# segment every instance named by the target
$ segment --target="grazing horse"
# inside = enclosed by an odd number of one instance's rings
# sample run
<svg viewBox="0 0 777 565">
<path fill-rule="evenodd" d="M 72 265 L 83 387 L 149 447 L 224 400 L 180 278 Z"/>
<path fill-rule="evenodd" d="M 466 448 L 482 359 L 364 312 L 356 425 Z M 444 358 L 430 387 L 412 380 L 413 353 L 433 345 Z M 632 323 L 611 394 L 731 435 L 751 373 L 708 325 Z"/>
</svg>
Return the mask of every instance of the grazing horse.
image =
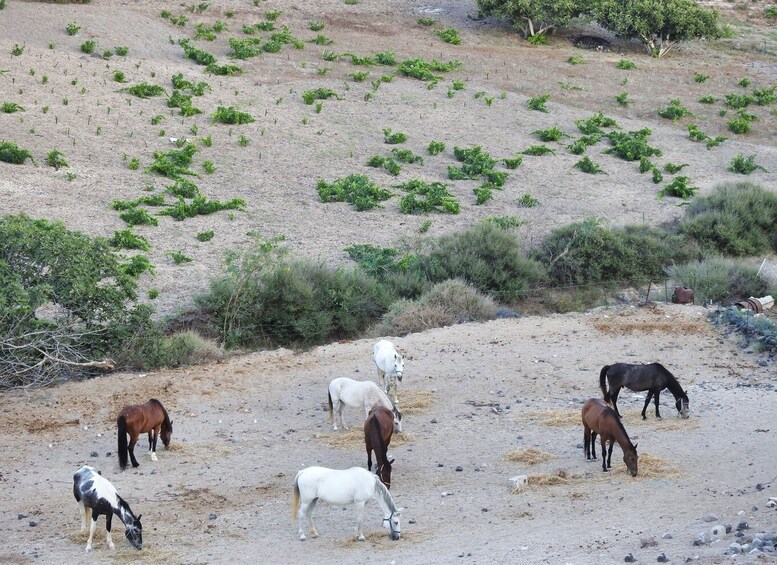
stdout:
<svg viewBox="0 0 777 565">
<path fill-rule="evenodd" d="M 403 377 L 404 359 L 396 350 L 392 342 L 388 340 L 382 340 L 373 345 L 373 356 L 377 369 L 378 379 L 387 395 L 392 387 L 393 389 L 393 403 L 398 406 L 397 391 L 397 381 L 401 382 Z"/>
<path fill-rule="evenodd" d="M 600 372 L 600 387 L 604 396 L 605 402 L 611 402 L 614 409 L 619 418 L 621 417 L 617 407 L 617 399 L 620 389 L 624 386 L 633 391 L 649 391 L 642 411 L 642 417 L 646 420 L 646 411 L 652 398 L 654 397 L 656 417 L 661 418 L 659 411 L 659 392 L 667 387 L 675 398 L 675 404 L 680 417 L 689 418 L 689 401 L 687 395 L 671 372 L 658 363 L 646 364 L 633 364 L 617 363 L 612 365 L 605 365 Z M 605 381 L 609 381 L 609 393 L 606 387 Z"/>
<path fill-rule="evenodd" d="M 364 424 L 365 443 L 367 454 L 367 469 L 372 471 L 372 453 L 374 449 L 377 467 L 375 472 L 387 488 L 391 489 L 391 475 L 394 459 L 388 460 L 387 450 L 390 443 L 394 427 L 393 413 L 388 409 L 381 406 L 375 406 L 369 412 Z"/>
<path fill-rule="evenodd" d="M 402 415 L 385 394 L 376 384 L 370 381 L 358 381 L 345 377 L 332 379 L 328 387 L 329 421 L 333 421 L 333 430 L 337 431 L 337 422 L 333 415 L 335 411 L 343 428 L 348 429 L 343 420 L 343 411 L 345 406 L 364 409 L 365 418 L 369 415 L 369 411 L 376 405 L 386 408 L 394 414 L 394 423 L 397 433 L 402 431 L 401 419 Z"/>
<path fill-rule="evenodd" d="M 611 467 L 611 459 L 614 443 L 617 441 L 624 453 L 624 461 L 632 476 L 636 476 L 638 471 L 638 465 L 637 444 L 632 444 L 620 420 L 613 409 L 600 399 L 591 398 L 584 403 L 582 410 L 582 421 L 584 429 L 584 441 L 586 460 L 596 460 L 595 447 L 596 434 L 600 436 L 602 455 L 602 465 L 604 473 Z M 607 441 L 611 443 L 607 452 Z"/>
<path fill-rule="evenodd" d="M 124 407 L 117 418 L 118 436 L 118 454 L 121 469 L 125 469 L 127 465 L 127 452 L 134 468 L 140 466 L 134 455 L 134 448 L 138 440 L 139 434 L 148 432 L 149 450 L 152 461 L 157 461 L 156 452 L 157 439 L 160 433 L 164 447 L 169 447 L 172 430 L 172 423 L 165 409 L 157 399 L 151 399 L 142 405 L 129 405 Z M 127 434 L 131 435 L 129 445 L 127 443 Z"/>
<path fill-rule="evenodd" d="M 142 526 L 140 521 L 141 515 L 135 517 L 127 503 L 120 497 L 112 484 L 98 473 L 93 467 L 83 466 L 74 475 L 73 493 L 82 511 L 82 525 L 81 532 L 85 530 L 87 522 L 91 519 L 90 529 L 85 552 L 90 552 L 92 547 L 92 540 L 98 518 L 103 513 L 106 517 L 107 544 L 110 549 L 115 548 L 111 535 L 111 522 L 114 514 L 120 519 L 125 526 L 125 536 L 135 549 L 142 550 Z"/>
<path fill-rule="evenodd" d="M 357 539 L 361 541 L 365 539 L 362 530 L 365 504 L 371 499 L 375 500 L 383 511 L 383 526 L 387 529 L 392 540 L 398 540 L 401 534 L 400 519 L 402 508 L 397 508 L 388 490 L 374 473 L 359 467 L 342 470 L 337 470 L 321 467 L 309 467 L 297 472 L 293 483 L 294 491 L 292 507 L 292 523 L 296 516 L 298 520 L 299 540 L 306 540 L 302 520 L 307 519 L 309 531 L 313 537 L 319 536 L 312 522 L 312 512 L 317 502 L 321 501 L 340 506 L 353 504 L 357 506 Z"/>
</svg>

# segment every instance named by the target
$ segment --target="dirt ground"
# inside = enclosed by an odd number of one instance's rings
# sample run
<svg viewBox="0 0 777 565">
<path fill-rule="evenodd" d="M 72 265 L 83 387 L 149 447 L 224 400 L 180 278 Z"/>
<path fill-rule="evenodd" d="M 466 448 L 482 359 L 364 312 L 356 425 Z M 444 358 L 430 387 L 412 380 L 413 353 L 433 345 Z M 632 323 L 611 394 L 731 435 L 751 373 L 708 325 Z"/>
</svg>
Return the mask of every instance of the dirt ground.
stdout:
<svg viewBox="0 0 777 565">
<path fill-rule="evenodd" d="M 333 563 L 616 563 L 630 552 L 641 562 L 654 562 L 662 552 L 675 564 L 697 556 L 701 562 L 764 562 L 753 556 L 722 557 L 734 534 L 708 546 L 692 546 L 696 535 L 719 523 L 749 522 L 747 533 L 777 533 L 777 512 L 765 504 L 774 494 L 777 417 L 772 371 L 707 322 L 703 307 L 668 306 L 651 309 L 625 307 L 561 316 L 523 318 L 454 326 L 394 339 L 407 358 L 400 396 L 405 432 L 395 436 L 388 452 L 395 460 L 391 492 L 397 504 L 404 507 L 401 540 L 392 543 L 380 525 L 380 513 L 373 502 L 367 506 L 366 543 L 354 541 L 355 510 L 319 504 L 314 515 L 321 537 L 300 542 L 290 520 L 291 482 L 296 471 L 311 464 L 340 468 L 366 465 L 363 441 L 358 432 L 332 432 L 325 409 L 327 381 L 340 376 L 374 380 L 370 340 L 336 343 L 300 353 L 284 350 L 251 354 L 208 366 L 146 374 L 124 374 L 37 390 L 8 392 L 0 397 L 0 508 L 0 534 L 4 540 L 0 561 L 7 563 L 74 563 L 83 560 L 85 540 L 71 486 L 73 472 L 84 463 L 100 469 L 144 520 L 144 548 L 139 554 L 118 534 L 115 553 L 107 549 L 99 529 L 90 561 L 128 563 Z M 611 473 L 603 474 L 599 462 L 585 462 L 579 411 L 584 399 L 597 395 L 600 366 L 614 362 L 661 362 L 674 373 L 690 397 L 691 418 L 679 420 L 669 393 L 662 395 L 662 420 L 640 418 L 644 396 L 624 391 L 619 402 L 626 429 L 640 454 L 641 476 L 629 477 L 616 446 Z M 174 431 L 171 449 L 159 451 L 157 464 L 148 459 L 141 439 L 138 470 L 118 470 L 115 417 L 122 405 L 152 398 L 161 398 L 172 416 Z M 508 460 L 508 453 L 538 449 L 548 460 L 535 464 Z M 525 473 L 533 484 L 513 494 L 507 479 Z M 360 414 L 346 411 L 346 423 L 357 424 Z M 558 484 L 544 485 L 560 474 L 566 477 Z"/>
<path fill-rule="evenodd" d="M 438 329 L 394 340 L 408 357 L 400 397 L 405 432 L 395 437 L 389 450 L 396 460 L 391 493 L 404 508 L 402 540 L 388 541 L 374 506 L 367 513 L 368 542 L 353 540 L 354 510 L 319 506 L 314 513 L 321 537 L 300 543 L 290 519 L 291 482 L 296 471 L 311 464 L 342 468 L 366 463 L 359 433 L 334 433 L 325 418 L 326 383 L 336 376 L 375 379 L 370 340 L 338 343 L 300 353 L 284 350 L 251 354 L 212 365 L 142 375 L 126 374 L 0 395 L 0 563 L 83 563 L 85 541 L 72 491 L 72 473 L 84 463 L 100 469 L 143 519 L 145 548 L 137 554 L 119 534 L 110 553 L 99 530 L 91 559 L 98 562 L 189 563 L 591 563 L 620 562 L 630 552 L 641 562 L 654 562 L 662 551 L 675 563 L 697 556 L 701 562 L 759 561 L 758 557 L 722 557 L 734 534 L 709 546 L 693 547 L 694 536 L 715 524 L 748 521 L 751 532 L 777 533 L 777 513 L 764 505 L 774 491 L 777 420 L 773 370 L 707 323 L 703 308 L 666 306 L 647 310 L 626 307 L 565 316 L 528 317 Z M 454 146 L 480 145 L 496 157 L 508 157 L 540 141 L 531 131 L 556 126 L 576 136 L 574 122 L 602 110 L 627 130 L 652 128 L 651 143 L 665 153 L 656 163 L 689 163 L 683 171 L 704 195 L 720 182 L 744 179 L 725 170 L 734 154 L 752 155 L 768 170 L 777 171 L 777 116 L 767 108 L 753 108 L 759 119 L 748 136 L 729 135 L 718 106 L 698 104 L 699 96 L 743 92 L 736 83 L 747 76 L 759 88 L 776 82 L 775 42 L 769 28 L 740 16 L 736 37 L 718 44 L 690 43 L 661 60 L 648 59 L 638 45 L 615 42 L 603 52 L 574 49 L 569 35 L 557 35 L 544 47 L 529 47 L 505 26 L 475 19 L 475 2 L 341 1 L 212 2 L 202 15 L 155 0 L 95 0 L 87 6 L 10 1 L 0 15 L 0 101 L 16 101 L 25 112 L 0 115 L 0 136 L 31 150 L 39 166 L 0 164 L 0 212 L 63 220 L 68 227 L 103 237 L 125 227 L 110 202 L 162 191 L 169 182 L 144 172 L 155 152 L 174 148 L 168 138 L 213 138 L 212 147 L 198 146 L 195 181 L 210 199 L 245 198 L 246 211 L 211 215 L 134 229 L 149 239 L 156 275 L 143 277 L 141 289 L 160 291 L 154 304 L 161 316 L 186 307 L 223 268 L 223 251 L 245 247 L 254 238 L 284 234 L 290 250 L 329 264 L 344 264 L 350 243 L 393 244 L 416 237 L 427 218 L 433 220 L 426 237 L 460 230 L 487 216 L 516 215 L 527 222 L 517 232 L 528 248 L 555 227 L 594 216 L 610 225 L 670 223 L 684 212 L 675 199 L 656 199 L 658 188 L 634 165 L 601 153 L 604 143 L 588 153 L 609 175 L 586 175 L 571 166 L 579 159 L 559 145 L 556 156 L 527 157 L 489 204 L 475 206 L 472 180 L 449 183 L 463 208 L 459 216 L 405 216 L 398 209 L 399 192 L 381 208 L 360 213 L 345 204 L 321 204 L 315 182 L 363 172 L 384 188 L 415 178 L 444 181 Z M 639 419 L 643 395 L 620 395 L 626 430 L 638 444 L 644 473 L 628 477 L 616 447 L 611 474 L 583 458 L 579 407 L 586 398 L 598 395 L 598 369 L 615 361 L 664 363 L 689 391 L 691 419 L 678 420 L 669 394 L 662 395 L 663 421 Z M 226 21 L 231 29 L 214 42 L 196 42 L 227 64 L 228 39 L 272 9 L 306 46 L 237 62 L 247 70 L 241 77 L 212 77 L 183 57 L 177 39 L 194 36 L 193 24 Z M 161 399 L 174 419 L 173 443 L 153 464 L 143 453 L 138 470 L 118 471 L 114 420 L 121 406 L 153 398 Z M 366 100 L 372 81 L 391 70 L 322 60 L 323 49 L 366 55 L 392 49 L 398 58 L 459 59 L 464 64 L 434 88 L 399 75 Z M 110 77 L 123 70 L 130 85 L 145 81 L 170 88 L 172 74 L 209 82 L 213 89 L 193 102 L 205 113 L 184 120 L 160 98 L 131 98 Z M 382 128 L 408 133 L 407 147 L 426 158 L 425 165 L 405 165 L 397 178 L 364 165 L 371 155 L 388 155 Z M 210 122 L 217 105 L 237 105 L 257 118 L 253 124 L 226 126 Z M 686 125 L 694 121 L 708 134 L 732 138 L 712 151 L 688 140 Z M 330 87 L 344 98 L 325 102 L 320 114 L 301 100 L 302 90 Z M 655 112 L 678 97 L 695 115 L 673 124 Z M 97 52 L 128 45 L 128 57 L 85 56 L 78 48 L 87 38 L 98 41 Z M 323 21 L 331 46 L 313 46 L 308 21 Z M 446 45 L 433 33 L 450 26 L 460 30 L 462 45 Z M 63 152 L 71 167 L 56 171 L 44 162 L 54 147 Z M 549 92 L 548 113 L 528 111 L 527 99 Z M 506 481 L 519 473 L 529 475 L 534 483 L 514 494 Z M 163 8 L 190 18 L 185 29 L 158 16 Z M 548 459 L 536 464 L 508 460 L 537 449 Z M 432 139 L 447 143 L 443 155 L 428 157 L 425 148 Z M 773 173 L 758 171 L 746 178 L 773 188 Z M 537 208 L 521 208 L 516 201 L 525 193 L 540 199 Z M 179 250 L 194 260 L 178 267 L 168 255 Z M 452 78 L 465 82 L 465 90 L 446 96 Z M 638 63 L 630 72 L 614 68 L 622 57 Z M 633 103 L 624 109 L 613 98 L 626 90 Z M 368 69 L 369 80 L 356 84 L 348 74 Z M 423 15 L 439 21 L 431 30 L 415 23 Z M 209 229 L 216 235 L 201 244 L 193 236 Z M 64 33 L 71 21 L 82 26 L 76 37 Z M 202 173 L 203 160 L 214 161 L 216 173 Z M 695 72 L 711 75 L 704 84 L 693 82 Z M 133 156 L 141 160 L 138 172 L 126 167 Z M 583 66 L 566 63 L 572 54 L 583 57 Z M 9 54 L 16 43 L 25 47 L 20 57 Z M 241 134 L 252 140 L 247 148 L 237 145 Z"/>
</svg>

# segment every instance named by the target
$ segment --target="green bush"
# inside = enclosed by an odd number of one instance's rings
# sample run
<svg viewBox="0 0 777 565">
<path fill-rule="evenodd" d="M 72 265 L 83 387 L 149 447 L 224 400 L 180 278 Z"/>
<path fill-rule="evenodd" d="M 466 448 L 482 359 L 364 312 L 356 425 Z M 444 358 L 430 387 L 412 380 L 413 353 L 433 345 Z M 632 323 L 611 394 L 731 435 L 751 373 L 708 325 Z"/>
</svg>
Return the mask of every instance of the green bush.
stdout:
<svg viewBox="0 0 777 565">
<path fill-rule="evenodd" d="M 690 179 L 686 176 L 677 176 L 670 183 L 666 185 L 660 190 L 658 195 L 659 199 L 668 196 L 678 197 L 686 200 L 695 194 L 698 189 L 698 187 L 688 185 Z M 654 176 L 657 170 L 658 169 L 654 169 Z M 660 180 L 656 181 L 653 182 L 661 182 Z"/>
<path fill-rule="evenodd" d="M 429 143 L 429 144 L 427 149 L 430 155 L 436 155 L 440 153 L 444 150 L 446 146 L 444 142 L 437 141 L 433 141 Z"/>
<path fill-rule="evenodd" d="M 192 331 L 179 332 L 168 336 L 163 335 L 161 326 L 155 324 L 148 324 L 140 329 L 128 342 L 122 350 L 116 354 L 116 360 L 119 366 L 141 370 L 146 370 L 162 368 L 172 368 L 200 364 L 220 360 L 226 356 L 224 350 L 211 340 L 207 339 Z"/>
<path fill-rule="evenodd" d="M 408 268 L 408 272 L 421 274 L 432 284 L 455 278 L 463 279 L 481 292 L 488 294 L 500 302 L 510 303 L 525 297 L 529 290 L 539 284 L 544 278 L 545 273 L 542 265 L 535 261 L 526 257 L 520 250 L 520 243 L 514 234 L 502 229 L 490 222 L 481 222 L 463 232 L 444 236 L 430 243 L 430 249 L 427 254 L 418 255 Z"/>
<path fill-rule="evenodd" d="M 596 220 L 591 219 L 554 229 L 531 257 L 546 264 L 551 281 L 558 286 L 618 283 L 624 282 L 639 283 L 664 279 L 664 267 L 680 261 L 687 261 L 692 255 L 692 249 L 683 238 L 663 231 L 645 226 L 628 226 L 618 229 L 610 229 L 603 226 Z"/>
<path fill-rule="evenodd" d="M 168 206 L 158 214 L 169 216 L 180 221 L 200 215 L 206 215 L 225 210 L 242 210 L 245 206 L 245 200 L 236 198 L 226 202 L 222 202 L 218 200 L 209 200 L 204 196 L 198 194 L 192 198 L 191 202 L 187 202 L 180 196 L 176 205 Z"/>
<path fill-rule="evenodd" d="M 383 128 L 382 132 L 384 136 L 384 142 L 387 144 L 397 144 L 404 143 L 407 139 L 407 134 L 400 132 L 393 132 L 391 128 Z"/>
<path fill-rule="evenodd" d="M 198 148 L 192 143 L 187 143 L 181 149 L 164 152 L 154 152 L 154 160 L 150 166 L 146 169 L 146 172 L 154 172 L 166 177 L 176 180 L 183 175 L 187 175 L 196 176 L 196 174 L 188 168 L 191 164 L 193 157 Z"/>
<path fill-rule="evenodd" d="M 0 141 L 0 161 L 12 164 L 23 164 L 28 158 L 34 163 L 36 163 L 29 151 L 18 146 L 15 142 L 5 141 Z"/>
<path fill-rule="evenodd" d="M 303 92 L 302 97 L 307 105 L 312 105 L 315 100 L 324 100 L 332 98 L 338 100 L 342 99 L 337 93 L 330 89 L 326 88 L 316 88 L 318 89 L 308 90 Z"/>
<path fill-rule="evenodd" d="M 165 92 L 164 88 L 158 85 L 152 85 L 144 82 L 127 88 L 125 89 L 128 93 L 143 99 L 153 96 L 157 96 L 162 94 Z"/>
<path fill-rule="evenodd" d="M 369 210 L 377 206 L 382 202 L 389 199 L 393 194 L 389 191 L 378 187 L 369 181 L 367 176 L 353 174 L 329 184 L 320 178 L 317 183 L 317 191 L 322 202 L 347 202 L 353 205 L 359 211 Z"/>
<path fill-rule="evenodd" d="M 80 49 L 83 53 L 89 54 L 93 53 L 94 49 L 96 48 L 97 42 L 94 40 L 87 40 L 81 44 Z"/>
<path fill-rule="evenodd" d="M 648 145 L 646 139 L 652 132 L 647 127 L 641 130 L 633 131 L 627 133 L 618 131 L 613 131 L 606 135 L 612 147 L 604 152 L 614 154 L 627 161 L 633 161 L 642 159 L 644 157 L 661 156 L 662 152 L 658 149 Z"/>
<path fill-rule="evenodd" d="M 744 182 L 740 183 L 726 183 L 718 186 L 710 196 L 695 198 L 687 209 L 687 215 L 680 225 L 681 232 L 695 239 L 702 249 L 732 256 L 748 256 L 777 251 L 777 195 L 755 184 Z"/>
<path fill-rule="evenodd" d="M 247 113 L 240 111 L 237 107 L 233 106 L 225 107 L 219 105 L 212 119 L 213 122 L 220 122 L 228 124 L 243 124 L 250 123 L 255 121 L 254 117 Z"/>
<path fill-rule="evenodd" d="M 767 290 L 767 284 L 764 279 L 759 276 L 757 268 L 745 265 L 730 259 L 714 257 L 697 262 L 693 262 L 675 266 L 669 268 L 668 273 L 671 278 L 694 291 L 694 298 L 697 303 L 706 304 L 711 302 L 721 304 L 734 302 L 752 296 L 763 296 Z"/>
<path fill-rule="evenodd" d="M 728 171 L 743 174 L 750 174 L 757 170 L 768 172 L 764 167 L 755 163 L 755 155 L 750 155 L 747 157 L 741 154 L 737 154 L 732 160 L 727 168 Z"/>
<path fill-rule="evenodd" d="M 455 28 L 449 28 L 445 29 L 436 31 L 436 35 L 445 42 L 451 44 L 458 45 L 462 42 L 459 36 L 459 31 Z"/>
<path fill-rule="evenodd" d="M 528 104 L 528 108 L 532 110 L 543 112 L 547 113 L 548 111 L 545 105 L 552 95 L 549 94 L 545 94 L 540 96 L 534 97 L 529 99 Z"/>
<path fill-rule="evenodd" d="M 622 59 L 616 64 L 616 68 L 623 70 L 630 70 L 636 68 L 636 64 L 629 60 L 623 59 Z"/>
<path fill-rule="evenodd" d="M 448 187 L 444 183 L 438 182 L 427 183 L 421 180 L 415 179 L 402 184 L 397 187 L 408 193 L 400 199 L 400 210 L 406 214 L 423 214 L 435 211 L 454 214 L 458 214 L 460 210 L 460 204 L 456 198 L 448 192 Z"/>
<path fill-rule="evenodd" d="M 571 137 L 566 133 L 555 126 L 544 130 L 536 130 L 530 133 L 537 134 L 541 141 L 546 142 L 554 141 L 558 141 L 564 137 Z"/>
<path fill-rule="evenodd" d="M 108 240 L 109 245 L 117 249 L 137 250 L 146 251 L 150 251 L 150 246 L 146 238 L 140 235 L 134 233 L 129 229 L 122 230 L 116 230 L 113 237 Z"/>
</svg>

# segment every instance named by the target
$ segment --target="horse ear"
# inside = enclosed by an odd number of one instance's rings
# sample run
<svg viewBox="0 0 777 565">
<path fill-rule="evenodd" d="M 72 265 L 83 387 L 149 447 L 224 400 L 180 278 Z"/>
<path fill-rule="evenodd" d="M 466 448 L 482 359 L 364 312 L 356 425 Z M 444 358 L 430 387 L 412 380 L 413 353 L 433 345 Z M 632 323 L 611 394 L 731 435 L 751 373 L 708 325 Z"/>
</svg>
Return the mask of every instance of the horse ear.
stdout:
<svg viewBox="0 0 777 565">
<path fill-rule="evenodd" d="M 634 444 L 634 450 L 636 451 L 638 444 Z"/>
<path fill-rule="evenodd" d="M 140 514 L 136 517 L 136 520 L 139 524 L 142 514 Z"/>
<path fill-rule="evenodd" d="M 404 507 L 401 507 L 394 511 L 395 516 L 400 514 L 404 511 Z"/>
<path fill-rule="evenodd" d="M 393 458 L 387 462 L 389 463 L 387 464 L 392 465 L 394 463 L 395 459 Z"/>
</svg>

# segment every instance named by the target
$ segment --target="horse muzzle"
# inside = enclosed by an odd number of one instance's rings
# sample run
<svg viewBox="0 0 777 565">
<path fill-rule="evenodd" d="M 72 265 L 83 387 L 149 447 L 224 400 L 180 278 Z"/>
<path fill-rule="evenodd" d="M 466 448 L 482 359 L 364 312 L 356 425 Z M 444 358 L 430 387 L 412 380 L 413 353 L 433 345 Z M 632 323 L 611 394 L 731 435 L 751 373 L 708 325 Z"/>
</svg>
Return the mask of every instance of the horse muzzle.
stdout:
<svg viewBox="0 0 777 565">
<path fill-rule="evenodd" d="M 392 531 L 390 535 L 391 539 L 394 541 L 396 541 L 400 539 L 400 532 L 394 532 Z"/>
</svg>

